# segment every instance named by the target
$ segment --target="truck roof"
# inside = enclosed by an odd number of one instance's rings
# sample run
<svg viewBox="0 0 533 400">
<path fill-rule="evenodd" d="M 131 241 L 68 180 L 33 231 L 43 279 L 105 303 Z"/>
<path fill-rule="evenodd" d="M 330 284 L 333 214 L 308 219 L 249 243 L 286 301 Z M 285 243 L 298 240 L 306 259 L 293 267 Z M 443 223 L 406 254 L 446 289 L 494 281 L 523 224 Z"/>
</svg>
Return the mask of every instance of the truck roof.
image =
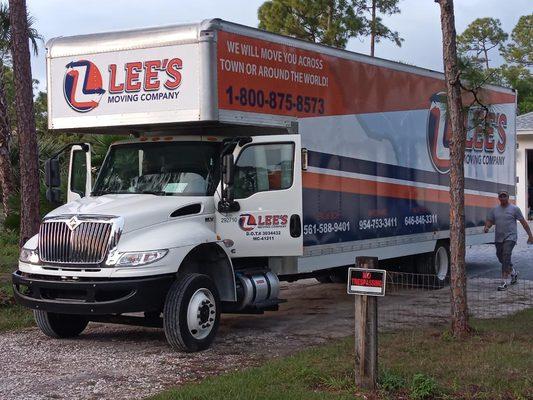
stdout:
<svg viewBox="0 0 533 400">
<path fill-rule="evenodd" d="M 116 51 L 130 49 L 137 49 L 197 42 L 202 23 L 192 23 L 188 24 L 170 25 L 166 26 L 141 28 L 129 30 L 105 32 L 64 37 L 62 36 L 50 39 L 46 44 L 47 56 L 51 58 L 85 54 L 91 54 Z"/>
</svg>

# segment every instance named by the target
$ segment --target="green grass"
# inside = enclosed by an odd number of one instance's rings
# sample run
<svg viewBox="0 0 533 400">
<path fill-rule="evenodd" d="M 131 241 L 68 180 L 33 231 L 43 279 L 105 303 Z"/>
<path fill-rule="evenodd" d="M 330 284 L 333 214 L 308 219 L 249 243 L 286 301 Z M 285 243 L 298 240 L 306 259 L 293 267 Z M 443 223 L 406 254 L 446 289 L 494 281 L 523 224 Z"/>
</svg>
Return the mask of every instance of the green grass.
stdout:
<svg viewBox="0 0 533 400">
<path fill-rule="evenodd" d="M 177 390 L 167 391 L 153 398 L 158 400 L 169 399 L 254 399 L 353 399 L 352 381 L 350 365 L 346 363 L 345 353 L 349 350 L 347 342 L 343 341 L 327 347 L 315 348 L 302 352 L 295 356 L 268 362 L 264 366 L 206 379 L 199 384 L 189 384 Z"/>
<path fill-rule="evenodd" d="M 10 273 L 16 269 L 19 251 L 18 242 L 18 236 L 15 232 L 7 230 L 0 229 L 0 274 L 5 274 Z"/>
<path fill-rule="evenodd" d="M 457 341 L 438 331 L 427 331 L 420 333 L 388 335 L 381 340 L 383 364 L 393 373 L 406 377 L 421 372 L 433 376 L 444 387 L 466 398 L 487 399 L 510 398 L 531 398 L 533 394 L 533 308 L 503 319 L 481 320 L 473 320 L 472 325 L 475 332 L 467 341 Z"/>
<path fill-rule="evenodd" d="M 8 307 L 0 306 L 0 333 L 6 331 L 19 329 L 31 326 L 35 325 L 34 324 L 33 316 L 30 310 L 21 306 L 17 305 L 13 305 Z"/>
<path fill-rule="evenodd" d="M 33 325 L 33 319 L 31 311 L 14 303 L 11 282 L 11 272 L 16 270 L 19 251 L 18 244 L 18 236 L 15 232 L 4 230 L 0 230 L 0 332 L 21 328 Z"/>
<path fill-rule="evenodd" d="M 374 393 L 360 393 L 353 384 L 353 350 L 352 339 L 348 338 L 331 344 L 306 350 L 290 357 L 268 361 L 262 366 L 206 379 L 198 383 L 189 383 L 178 389 L 171 389 L 153 397 L 152 400 L 199 399 L 345 399 L 364 398 L 363 394 L 370 399 L 434 399 L 533 399 L 533 308 L 508 317 L 500 319 L 471 321 L 475 332 L 469 339 L 461 341 L 455 340 L 442 329 L 431 329 L 380 335 L 380 389 Z"/>
</svg>

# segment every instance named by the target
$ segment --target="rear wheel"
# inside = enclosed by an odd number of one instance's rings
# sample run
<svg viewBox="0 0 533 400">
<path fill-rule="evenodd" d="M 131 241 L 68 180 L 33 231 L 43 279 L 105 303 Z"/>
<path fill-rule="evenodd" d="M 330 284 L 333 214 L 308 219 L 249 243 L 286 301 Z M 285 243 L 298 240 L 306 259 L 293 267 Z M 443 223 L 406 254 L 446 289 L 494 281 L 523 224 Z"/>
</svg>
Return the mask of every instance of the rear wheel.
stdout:
<svg viewBox="0 0 533 400">
<path fill-rule="evenodd" d="M 330 276 L 329 276 L 332 282 L 335 283 L 347 283 L 348 273 L 348 267 L 341 267 L 334 269 Z"/>
<path fill-rule="evenodd" d="M 314 278 L 320 283 L 332 283 L 332 281 L 329 275 L 319 275 Z"/>
<path fill-rule="evenodd" d="M 168 342 L 173 348 L 187 352 L 201 351 L 208 348 L 214 340 L 220 322 L 220 301 L 218 292 L 211 278 L 206 275 L 194 273 L 188 273 L 178 278 L 170 288 L 166 298 L 163 313 L 163 321 L 164 331 Z"/>
<path fill-rule="evenodd" d="M 429 275 L 434 277 L 430 284 L 439 287 L 445 286 L 449 281 L 451 257 L 450 256 L 449 245 L 445 242 L 438 242 L 433 253 L 422 254 L 417 257 L 416 264 L 416 269 L 419 274 Z"/>
<path fill-rule="evenodd" d="M 59 314 L 52 313 L 40 310 L 33 310 L 34 318 L 38 327 L 46 335 L 53 338 L 64 338 L 75 337 L 82 333 L 88 324 L 87 318 L 81 315 Z"/>
</svg>

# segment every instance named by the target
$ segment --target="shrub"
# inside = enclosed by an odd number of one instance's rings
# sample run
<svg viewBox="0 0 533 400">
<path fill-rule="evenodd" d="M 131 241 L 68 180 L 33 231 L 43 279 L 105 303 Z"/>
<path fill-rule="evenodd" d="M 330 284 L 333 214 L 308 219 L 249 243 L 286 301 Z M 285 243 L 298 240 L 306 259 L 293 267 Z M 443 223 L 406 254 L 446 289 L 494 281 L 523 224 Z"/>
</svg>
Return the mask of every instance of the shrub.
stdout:
<svg viewBox="0 0 533 400">
<path fill-rule="evenodd" d="M 388 370 L 384 370 L 380 375 L 378 384 L 380 389 L 389 392 L 394 392 L 399 390 L 405 387 L 405 380 L 400 376 Z"/>
<path fill-rule="evenodd" d="M 411 384 L 410 393 L 411 391 L 411 398 L 415 400 L 421 400 L 425 399 L 434 398 L 439 392 L 438 385 L 434 378 L 428 376 L 420 373 L 414 375 Z"/>
</svg>

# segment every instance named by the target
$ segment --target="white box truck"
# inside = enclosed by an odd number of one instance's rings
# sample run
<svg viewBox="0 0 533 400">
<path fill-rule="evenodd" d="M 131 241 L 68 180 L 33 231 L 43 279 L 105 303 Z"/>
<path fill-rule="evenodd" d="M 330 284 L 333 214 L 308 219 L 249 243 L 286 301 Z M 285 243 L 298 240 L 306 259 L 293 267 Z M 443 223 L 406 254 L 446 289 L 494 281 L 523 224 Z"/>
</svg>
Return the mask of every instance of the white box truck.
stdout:
<svg viewBox="0 0 533 400">
<path fill-rule="evenodd" d="M 279 281 L 315 276 L 321 281 L 340 278 L 358 255 L 376 256 L 383 260 L 401 257 L 413 257 L 418 272 L 433 274 L 443 283 L 449 271 L 449 137 L 442 73 L 297 40 L 216 19 L 194 24 L 56 38 L 47 43 L 48 118 L 50 130 L 89 134 L 128 134 L 131 139 L 112 144 L 93 184 L 90 145 L 81 143 L 71 145 L 66 203 L 44 217 L 38 234 L 24 245 L 13 281 L 17 302 L 34 310 L 36 322 L 44 333 L 55 338 L 79 335 L 90 321 L 117 322 L 163 327 L 170 346 L 187 351 L 206 349 L 214 339 L 222 312 L 257 313 L 278 308 Z M 483 222 L 499 188 L 515 194 L 515 92 L 489 85 L 479 95 L 490 108 L 486 124 L 476 124 L 478 109 L 471 107 L 465 159 L 467 242 L 471 244 L 490 242 L 491 236 L 483 233 Z M 61 187 L 58 159 L 54 157 L 46 162 L 47 198 L 58 202 Z"/>
</svg>

